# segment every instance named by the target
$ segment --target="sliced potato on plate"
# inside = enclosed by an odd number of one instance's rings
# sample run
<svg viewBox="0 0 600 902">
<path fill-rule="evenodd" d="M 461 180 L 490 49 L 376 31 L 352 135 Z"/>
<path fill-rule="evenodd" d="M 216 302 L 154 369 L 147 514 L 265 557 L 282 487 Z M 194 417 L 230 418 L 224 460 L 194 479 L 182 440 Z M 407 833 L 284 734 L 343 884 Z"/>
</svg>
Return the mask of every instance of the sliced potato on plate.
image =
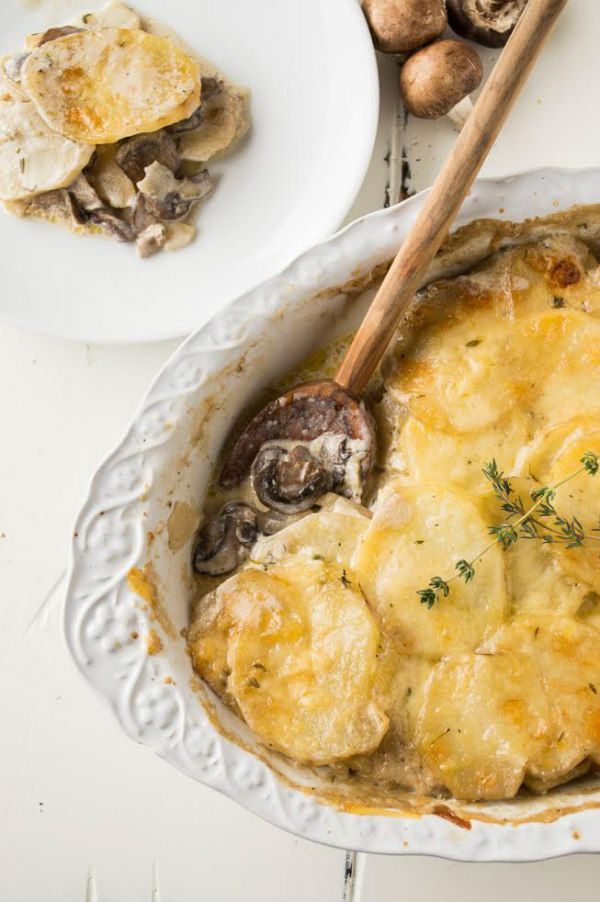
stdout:
<svg viewBox="0 0 600 902">
<path fill-rule="evenodd" d="M 139 30 L 124 28 L 105 28 L 67 35 L 35 49 L 23 66 L 23 83 L 42 117 L 50 127 L 63 136 L 85 144 L 108 144 L 136 134 L 152 132 L 186 118 L 198 107 L 200 100 L 200 73 L 198 64 L 171 41 Z"/>
<path fill-rule="evenodd" d="M 90 161 L 95 148 L 68 139 L 51 130 L 38 114 L 35 107 L 30 101 L 0 101 L 0 201 L 13 201 L 26 199 L 41 193 L 69 185 Z"/>
</svg>

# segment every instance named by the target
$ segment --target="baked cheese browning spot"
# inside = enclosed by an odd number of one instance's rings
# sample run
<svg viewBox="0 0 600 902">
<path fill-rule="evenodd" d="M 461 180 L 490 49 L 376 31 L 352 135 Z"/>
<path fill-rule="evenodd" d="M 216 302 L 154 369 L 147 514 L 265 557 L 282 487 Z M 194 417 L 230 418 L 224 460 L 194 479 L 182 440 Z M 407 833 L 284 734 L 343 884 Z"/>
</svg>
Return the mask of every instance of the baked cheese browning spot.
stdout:
<svg viewBox="0 0 600 902">
<path fill-rule="evenodd" d="M 158 130 L 188 117 L 200 104 L 200 66 L 170 40 L 138 30 L 125 28 L 105 28 L 95 31 L 84 31 L 67 35 L 35 49 L 24 63 L 22 75 L 23 83 L 42 118 L 57 133 L 78 142 L 91 145 L 112 144 L 126 137 Z"/>
<path fill-rule="evenodd" d="M 458 559 L 478 552 L 489 540 L 487 529 L 479 511 L 465 494 L 435 483 L 415 486 L 398 482 L 388 487 L 384 500 L 379 504 L 358 552 L 356 568 L 359 582 L 371 607 L 383 630 L 396 638 L 404 652 L 433 659 L 456 652 L 472 650 L 502 623 L 508 612 L 503 557 L 500 548 L 495 548 L 481 562 L 477 581 L 455 585 L 451 596 L 430 610 L 417 602 L 416 589 L 427 582 L 431 574 L 453 572 Z"/>
</svg>

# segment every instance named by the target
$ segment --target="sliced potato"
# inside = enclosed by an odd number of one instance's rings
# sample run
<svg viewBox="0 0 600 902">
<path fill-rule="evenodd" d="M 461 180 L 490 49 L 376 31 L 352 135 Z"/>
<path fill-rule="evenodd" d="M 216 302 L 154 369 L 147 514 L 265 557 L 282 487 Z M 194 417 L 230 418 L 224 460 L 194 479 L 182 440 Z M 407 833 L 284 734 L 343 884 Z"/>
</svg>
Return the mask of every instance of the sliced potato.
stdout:
<svg viewBox="0 0 600 902">
<path fill-rule="evenodd" d="M 268 581 L 269 601 L 256 600 L 232 640 L 228 656 L 231 672 L 229 687 L 247 723 L 264 743 L 299 761 L 323 764 L 371 751 L 378 746 L 387 729 L 388 719 L 373 700 L 379 632 L 360 592 L 344 580 L 340 570 L 315 562 L 309 565 L 277 569 L 276 575 L 254 573 L 253 578 Z"/>
<path fill-rule="evenodd" d="M 538 668 L 529 657 L 516 654 L 508 647 L 506 654 L 464 654 L 442 660 L 434 670 L 425 689 L 425 701 L 417 721 L 415 737 L 419 752 L 439 783 L 444 786 L 457 798 L 471 800 L 512 798 L 521 786 L 528 763 L 535 754 L 546 750 L 560 734 L 552 720 L 549 704 Z"/>
<path fill-rule="evenodd" d="M 11 101 L 0 101 L 0 200 L 7 201 L 23 200 L 48 191 L 69 185 L 89 162 L 94 152 L 93 146 L 79 144 L 53 132 L 39 116 L 32 102 L 15 100 Z"/>
<path fill-rule="evenodd" d="M 600 417 L 579 415 L 575 417 L 568 417 L 554 425 L 538 432 L 535 437 L 523 450 L 519 458 L 519 475 L 533 478 L 539 485 L 545 477 L 538 474 L 549 474 L 561 452 L 575 441 L 588 435 L 593 439 L 600 429 Z"/>
<path fill-rule="evenodd" d="M 404 652 L 434 659 L 454 652 L 472 650 L 504 620 L 508 607 L 503 556 L 500 546 L 492 547 L 477 564 L 476 577 L 469 583 L 455 578 L 448 597 L 443 597 L 430 609 L 420 601 L 418 590 L 427 587 L 432 577 L 450 578 L 456 574 L 455 564 L 461 559 L 473 560 L 490 541 L 488 530 L 479 510 L 463 493 L 435 483 L 412 485 L 397 482 L 391 485 L 383 501 L 378 505 L 357 555 L 356 570 L 358 581 L 383 630 L 396 637 Z"/>
<path fill-rule="evenodd" d="M 202 622 L 202 611 L 190 636 L 191 658 L 199 674 L 217 688 L 224 672 L 230 671 L 225 692 L 235 700 L 246 722 L 263 743 L 299 761 L 325 764 L 377 748 L 389 723 L 374 699 L 379 632 L 360 592 L 343 578 L 342 570 L 315 561 L 263 570 L 245 570 L 223 583 L 209 602 L 213 612 Z"/>
<path fill-rule="evenodd" d="M 193 610 L 188 638 L 188 648 L 194 670 L 211 688 L 218 695 L 232 707 L 237 710 L 235 699 L 228 691 L 227 686 L 230 671 L 227 660 L 229 637 L 237 621 L 236 617 L 237 605 L 247 606 L 245 599 L 253 592 L 259 592 L 260 583 L 253 583 L 251 578 L 247 578 L 240 587 L 236 575 L 220 585 L 214 591 L 199 598 Z"/>
<path fill-rule="evenodd" d="M 541 540 L 528 540 L 522 536 L 519 540 L 504 551 L 507 585 L 511 614 L 518 615 L 529 613 L 549 613 L 575 616 L 589 593 L 589 586 L 568 576 L 560 566 L 551 547 Z M 502 503 L 495 495 L 489 482 L 486 493 L 481 496 L 478 503 L 486 524 L 497 525 L 507 522 L 507 512 L 502 509 Z M 540 486 L 534 479 L 510 475 L 511 499 L 521 504 L 524 512 L 534 503 L 530 493 Z"/>
<path fill-rule="evenodd" d="M 410 356 L 400 362 L 397 372 L 389 379 L 391 389 L 404 400 L 412 414 L 431 428 L 445 432 L 465 433 L 488 428 L 499 422 L 503 422 L 533 394 L 530 375 L 521 365 L 524 343 L 515 338 L 508 322 L 496 322 L 491 329 L 489 310 L 473 311 L 471 318 L 459 319 L 453 324 L 444 323 L 429 332 Z"/>
<path fill-rule="evenodd" d="M 523 322 L 524 337 L 532 343 L 525 361 L 535 378 L 539 389 L 534 408 L 537 419 L 543 426 L 550 426 L 562 422 L 575 397 L 579 416 L 600 416 L 600 393 L 590 388 L 600 384 L 600 322 L 586 313 L 568 310 L 554 310 L 540 316 L 529 318 Z M 543 347 L 543 355 L 539 354 Z"/>
<path fill-rule="evenodd" d="M 587 535 L 584 547 L 570 547 L 563 541 L 555 541 L 548 546 L 566 576 L 600 593 L 600 532 L 594 531 L 599 527 L 600 505 L 600 473 L 594 476 L 584 472 L 558 489 L 552 503 L 558 514 L 570 523 L 575 517 Z M 523 468 L 529 471 L 538 481 L 536 485 L 555 485 L 582 468 L 581 461 L 586 452 L 590 451 L 600 456 L 600 418 L 582 416 L 570 420 L 546 431 L 537 442 L 533 444 L 523 462 Z M 549 530 L 561 531 L 563 527 L 552 517 L 546 517 L 541 520 L 548 525 Z"/>
<path fill-rule="evenodd" d="M 417 746 L 428 767 L 451 793 L 460 799 L 496 799 L 513 797 L 523 781 L 539 790 L 563 783 L 585 767 L 588 756 L 597 762 L 600 752 L 600 698 L 596 689 L 600 678 L 600 645 L 598 632 L 564 617 L 551 614 L 518 617 L 503 627 L 474 654 L 444 659 L 436 666 L 425 688 L 423 704 L 417 718 L 415 733 Z"/>
<path fill-rule="evenodd" d="M 562 420 L 570 398 L 578 396 L 582 414 L 600 413 L 600 394 L 586 389 L 600 379 L 600 325 L 597 320 L 580 311 L 555 309 L 528 315 L 515 321 L 494 319 L 488 310 L 477 310 L 469 317 L 457 317 L 456 322 L 442 323 L 426 332 L 404 360 L 400 360 L 396 371 L 387 377 L 391 390 L 406 403 L 412 414 L 430 428 L 448 433 L 471 433 L 507 423 L 517 411 L 529 410 L 533 425 L 551 425 Z"/>
<path fill-rule="evenodd" d="M 424 692 L 435 664 L 422 658 L 394 654 L 392 650 L 383 666 L 383 680 L 387 693 L 386 712 L 390 720 L 389 728 L 377 749 L 369 755 L 350 759 L 348 766 L 370 780 L 391 782 L 397 786 L 410 788 L 421 794 L 430 793 L 442 785 L 439 779 L 432 773 L 417 746 L 415 735 L 416 725 L 424 700 Z"/>
<path fill-rule="evenodd" d="M 110 144 L 132 135 L 154 131 L 188 117 L 200 103 L 200 74 L 198 64 L 169 40 L 139 30 L 120 28 L 105 28 L 95 31 L 85 31 L 65 36 L 35 49 L 23 66 L 23 83 L 42 117 L 50 127 L 60 134 L 85 144 Z"/>
<path fill-rule="evenodd" d="M 303 561 L 322 560 L 352 569 L 356 549 L 369 524 L 369 519 L 357 513 L 346 514 L 328 510 L 322 510 L 316 513 L 310 514 L 272 536 L 262 537 L 253 548 L 252 557 L 254 563 L 268 565 L 293 559 L 299 562 Z"/>
<path fill-rule="evenodd" d="M 528 766 L 528 772 L 535 779 L 554 784 L 569 777 L 573 769 L 589 756 L 596 762 L 600 761 L 600 644 L 600 633 L 595 629 L 561 616 L 548 615 L 517 618 L 498 632 L 486 646 L 486 650 L 495 655 L 518 655 L 535 664 L 547 694 L 550 712 L 552 741 L 537 749 Z M 533 695 L 536 686 L 524 686 L 524 691 Z"/>
<path fill-rule="evenodd" d="M 512 614 L 543 612 L 575 616 L 585 603 L 591 589 L 587 583 L 568 574 L 560 564 L 552 548 L 540 541 L 530 541 L 522 539 L 506 551 L 507 581 Z"/>
</svg>

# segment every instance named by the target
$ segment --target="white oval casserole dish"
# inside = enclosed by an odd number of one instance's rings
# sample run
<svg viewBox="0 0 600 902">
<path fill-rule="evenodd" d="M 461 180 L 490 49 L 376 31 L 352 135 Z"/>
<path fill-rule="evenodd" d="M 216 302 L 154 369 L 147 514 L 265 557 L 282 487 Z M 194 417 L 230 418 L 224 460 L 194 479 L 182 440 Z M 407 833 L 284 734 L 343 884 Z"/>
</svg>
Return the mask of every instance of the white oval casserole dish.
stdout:
<svg viewBox="0 0 600 902">
<path fill-rule="evenodd" d="M 295 768 L 260 748 L 243 724 L 214 697 L 200 698 L 180 631 L 188 625 L 190 545 L 170 539 L 167 524 L 177 502 L 198 507 L 221 445 L 235 419 L 263 389 L 336 334 L 342 334 L 356 322 L 370 292 L 339 292 L 336 287 L 361 277 L 392 256 L 423 202 L 423 193 L 395 207 L 369 215 L 303 255 L 285 271 L 234 302 L 191 337 L 177 351 L 153 383 L 123 441 L 96 473 L 74 530 L 65 614 L 66 642 L 81 673 L 107 699 L 126 733 L 190 776 L 222 792 L 268 820 L 300 836 L 346 848 L 385 853 L 429 854 L 463 860 L 534 860 L 576 852 L 600 852 L 600 781 L 556 790 L 544 797 L 520 797 L 511 802 L 444 806 L 435 814 L 362 809 L 346 810 L 322 802 L 307 788 L 319 786 L 320 774 Z M 456 222 L 457 226 L 485 216 L 516 221 L 600 200 L 600 169 L 577 171 L 546 169 L 477 183 Z M 160 602 L 159 614 L 128 587 L 129 569 L 150 563 Z M 150 654 L 143 638 L 153 628 L 164 646 L 159 654 Z"/>
</svg>

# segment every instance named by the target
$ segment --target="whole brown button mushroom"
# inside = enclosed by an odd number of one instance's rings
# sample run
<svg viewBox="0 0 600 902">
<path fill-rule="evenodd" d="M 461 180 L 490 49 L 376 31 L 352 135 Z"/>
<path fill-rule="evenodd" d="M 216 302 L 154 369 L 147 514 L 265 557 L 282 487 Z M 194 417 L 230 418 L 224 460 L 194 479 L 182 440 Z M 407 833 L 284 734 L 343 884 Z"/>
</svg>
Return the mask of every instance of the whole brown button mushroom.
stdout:
<svg viewBox="0 0 600 902">
<path fill-rule="evenodd" d="M 447 8 L 449 23 L 452 29 L 458 34 L 485 46 L 494 48 L 501 47 L 506 43 L 526 5 L 527 0 L 447 0 Z"/>
<path fill-rule="evenodd" d="M 476 51 L 464 42 L 448 39 L 429 45 L 411 56 L 403 66 L 400 76 L 400 88 L 406 109 L 415 116 L 426 119 L 434 119 L 449 114 L 457 124 L 462 125 L 472 107 L 469 95 L 480 84 L 483 74 L 482 64 Z"/>
<path fill-rule="evenodd" d="M 447 18 L 444 0 L 364 0 L 363 9 L 369 25 L 375 46 L 378 50 L 388 53 L 408 53 L 434 40 L 442 34 L 447 24 Z"/>
</svg>

